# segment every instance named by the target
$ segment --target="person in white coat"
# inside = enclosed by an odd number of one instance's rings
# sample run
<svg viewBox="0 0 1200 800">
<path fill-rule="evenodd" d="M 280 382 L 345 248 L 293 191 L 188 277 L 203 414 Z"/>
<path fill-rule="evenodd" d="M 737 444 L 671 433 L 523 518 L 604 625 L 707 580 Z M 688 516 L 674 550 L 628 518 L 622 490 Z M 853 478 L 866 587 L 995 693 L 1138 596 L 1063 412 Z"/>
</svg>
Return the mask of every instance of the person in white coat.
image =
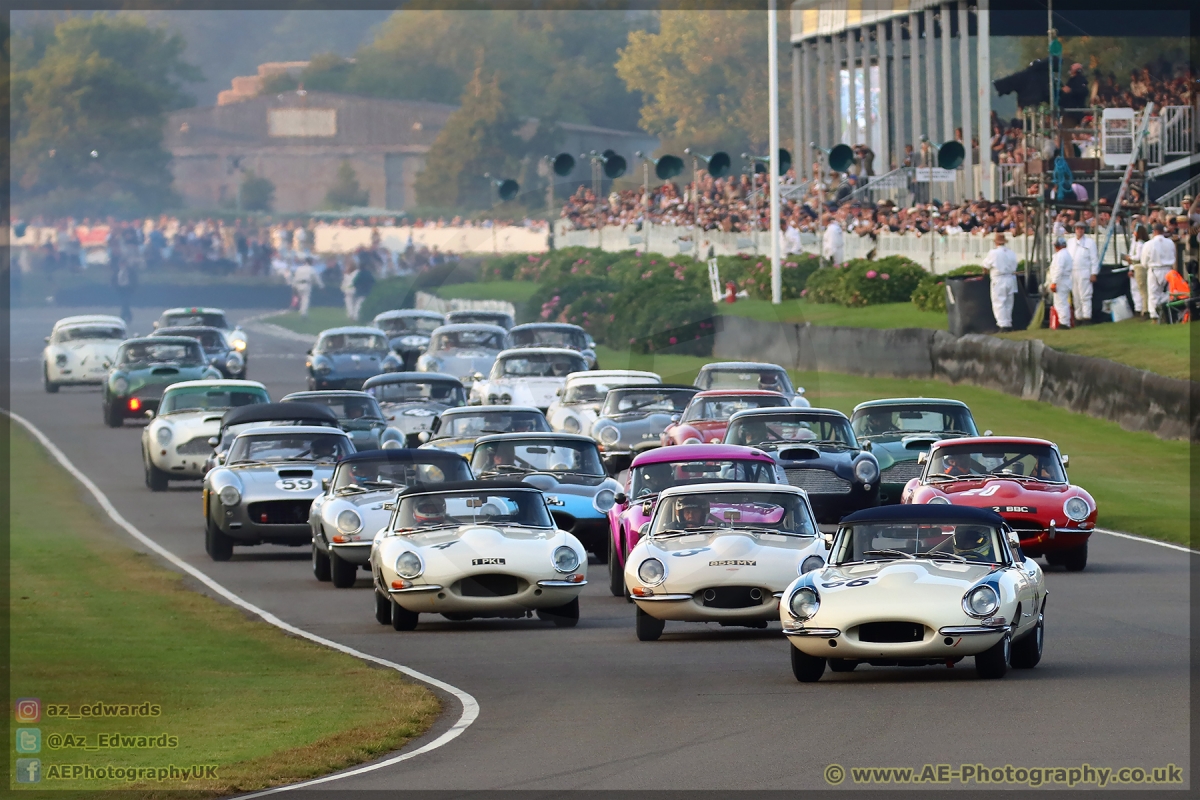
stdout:
<svg viewBox="0 0 1200 800">
<path fill-rule="evenodd" d="M 1142 225 L 1137 225 L 1129 253 L 1122 257 L 1125 263 L 1129 265 L 1130 292 L 1133 302 L 1134 312 L 1146 316 L 1148 310 L 1146 301 L 1147 285 L 1147 268 L 1141 264 L 1141 253 L 1149 239 L 1148 229 Z"/>
<path fill-rule="evenodd" d="M 831 265 L 837 265 L 844 262 L 844 239 L 843 230 L 838 220 L 827 213 L 822 223 L 826 225 L 822 241 L 822 257 Z"/>
<path fill-rule="evenodd" d="M 1055 240 L 1054 247 L 1055 253 L 1051 261 L 1048 277 L 1050 290 L 1053 295 L 1053 305 L 1058 317 L 1058 324 L 1060 328 L 1071 328 L 1071 294 L 1074 271 L 1071 255 L 1065 238 L 1061 237 Z"/>
<path fill-rule="evenodd" d="M 996 323 L 1001 332 L 1012 331 L 1012 317 L 1014 302 L 1018 289 L 1016 275 L 1018 267 L 1017 255 L 1006 246 L 1006 237 L 1004 233 L 996 232 L 994 240 L 994 248 L 988 252 L 983 261 L 983 266 L 989 270 L 992 309 Z"/>
<path fill-rule="evenodd" d="M 357 265 L 352 257 L 348 257 L 343 260 L 342 271 L 343 275 L 340 286 L 344 296 L 346 316 L 350 319 L 357 319 L 357 296 L 355 284 Z"/>
<path fill-rule="evenodd" d="M 313 286 L 324 288 L 320 275 L 313 265 L 313 257 L 309 257 L 295 269 L 292 278 L 292 286 L 299 300 L 298 311 L 303 316 L 307 317 Z"/>
<path fill-rule="evenodd" d="M 1094 239 L 1087 236 L 1087 226 L 1083 221 L 1077 221 L 1074 226 L 1074 237 L 1068 240 L 1068 249 L 1073 263 L 1072 290 L 1076 320 L 1081 323 L 1090 322 L 1092 315 L 1092 307 L 1093 285 L 1096 281 L 1099 271 L 1098 255 Z"/>
<path fill-rule="evenodd" d="M 1147 310 L 1151 319 L 1158 319 L 1158 306 L 1168 299 L 1167 276 L 1176 264 L 1176 243 L 1165 235 L 1165 226 L 1157 223 L 1154 227 L 1155 235 L 1143 247 L 1141 253 L 1141 262 L 1147 269 Z"/>
</svg>

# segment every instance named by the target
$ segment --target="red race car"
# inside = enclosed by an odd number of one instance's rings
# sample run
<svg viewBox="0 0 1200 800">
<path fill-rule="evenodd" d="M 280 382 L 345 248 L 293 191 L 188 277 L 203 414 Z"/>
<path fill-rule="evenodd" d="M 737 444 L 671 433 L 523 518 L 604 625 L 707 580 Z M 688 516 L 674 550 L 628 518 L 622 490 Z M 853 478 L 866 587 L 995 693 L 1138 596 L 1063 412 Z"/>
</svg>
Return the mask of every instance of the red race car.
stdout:
<svg viewBox="0 0 1200 800">
<path fill-rule="evenodd" d="M 773 407 L 791 407 L 788 399 L 781 393 L 764 390 L 736 390 L 726 389 L 701 391 L 694 395 L 678 419 L 673 421 L 661 434 L 660 441 L 663 446 L 723 442 L 730 418 L 734 413 L 750 409 Z"/>
<path fill-rule="evenodd" d="M 941 441 L 933 444 L 928 454 L 920 454 L 924 467 L 920 476 L 909 481 L 902 492 L 901 502 L 909 504 L 951 504 L 990 509 L 1000 514 L 1019 535 L 1022 550 L 1030 557 L 1045 556 L 1048 564 L 1064 566 L 1068 571 L 1081 571 L 1086 566 L 1089 538 L 1096 526 L 1097 504 L 1088 492 L 1069 483 L 1066 473 L 1068 457 L 1060 454 L 1055 443 L 1040 439 L 1009 437 L 971 437 Z"/>
</svg>

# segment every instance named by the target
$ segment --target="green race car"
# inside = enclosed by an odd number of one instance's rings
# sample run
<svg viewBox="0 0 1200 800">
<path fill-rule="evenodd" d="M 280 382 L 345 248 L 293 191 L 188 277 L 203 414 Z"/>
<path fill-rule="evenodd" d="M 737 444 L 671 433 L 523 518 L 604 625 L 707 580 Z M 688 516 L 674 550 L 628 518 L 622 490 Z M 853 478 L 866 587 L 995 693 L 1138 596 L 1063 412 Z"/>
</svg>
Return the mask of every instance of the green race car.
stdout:
<svg viewBox="0 0 1200 800">
<path fill-rule="evenodd" d="M 127 418 L 144 416 L 148 412 L 156 411 L 166 387 L 177 382 L 221 378 L 221 373 L 209 364 L 198 341 L 190 337 L 157 336 L 127 340 L 120 345 L 114 364 L 105 379 L 103 395 L 104 422 L 111 427 L 121 427 Z"/>
</svg>

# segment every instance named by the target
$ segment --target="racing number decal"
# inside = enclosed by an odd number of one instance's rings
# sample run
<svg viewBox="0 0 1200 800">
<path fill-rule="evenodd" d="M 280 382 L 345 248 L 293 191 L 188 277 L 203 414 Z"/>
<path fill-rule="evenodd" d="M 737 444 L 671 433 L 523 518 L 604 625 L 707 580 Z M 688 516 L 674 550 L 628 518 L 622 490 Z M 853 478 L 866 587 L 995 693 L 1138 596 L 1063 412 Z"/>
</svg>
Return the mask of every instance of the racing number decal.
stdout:
<svg viewBox="0 0 1200 800">
<path fill-rule="evenodd" d="M 982 497 L 987 497 L 996 493 L 1001 486 L 998 484 L 993 484 L 981 489 L 974 489 L 968 490 L 962 493 L 964 495 L 972 495 Z"/>
<path fill-rule="evenodd" d="M 301 492 L 310 490 L 315 487 L 315 483 L 312 479 L 302 478 L 297 479 L 282 479 L 276 482 L 276 487 L 283 491 L 294 491 Z"/>
<path fill-rule="evenodd" d="M 700 548 L 680 551 L 670 554 L 674 557 L 688 557 L 707 551 L 711 548 L 706 547 Z"/>
<path fill-rule="evenodd" d="M 868 585 L 870 581 L 874 580 L 878 576 L 868 576 L 847 581 L 838 581 L 820 584 L 822 588 L 835 588 L 844 586 L 848 588 L 855 587 L 859 587 Z"/>
</svg>

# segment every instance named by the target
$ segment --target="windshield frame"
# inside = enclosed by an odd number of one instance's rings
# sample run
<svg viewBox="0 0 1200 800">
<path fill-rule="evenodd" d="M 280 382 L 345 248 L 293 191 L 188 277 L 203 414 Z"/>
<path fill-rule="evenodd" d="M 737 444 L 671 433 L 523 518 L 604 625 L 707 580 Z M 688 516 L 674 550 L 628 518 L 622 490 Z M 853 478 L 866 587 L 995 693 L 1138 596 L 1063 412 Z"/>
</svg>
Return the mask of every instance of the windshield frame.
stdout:
<svg viewBox="0 0 1200 800">
<path fill-rule="evenodd" d="M 114 325 L 96 324 L 81 324 L 61 327 L 55 330 L 52 339 L 52 343 L 61 344 L 72 342 L 105 341 L 124 341 L 127 337 L 126 329 Z M 70 335 L 79 331 L 114 333 L 110 336 L 88 336 L 74 337 Z"/>
<path fill-rule="evenodd" d="M 849 449 L 862 449 L 854 434 L 848 419 L 833 414 L 781 408 L 777 414 L 748 414 L 738 419 L 731 418 L 726 431 L 726 443 L 758 446 L 768 444 L 780 450 L 790 446 L 840 446 Z M 771 424 L 804 425 L 809 431 L 814 430 L 807 425 L 818 424 L 827 424 L 831 426 L 845 428 L 841 433 L 850 435 L 848 441 L 837 437 L 823 439 L 819 434 L 813 439 L 757 439 L 753 441 L 734 441 L 733 436 L 751 422 L 761 423 L 764 427 Z"/>
<path fill-rule="evenodd" d="M 313 355 L 324 355 L 365 354 L 386 355 L 389 351 L 389 339 L 386 333 L 381 337 L 379 332 L 352 332 L 326 333 L 322 334 L 313 348 Z M 335 337 L 342 337 L 343 345 L 336 349 L 329 349 L 329 341 Z M 378 342 L 377 346 L 369 346 L 365 340 L 368 336 L 373 341 Z M 362 346 L 349 346 L 363 339 Z"/>
<path fill-rule="evenodd" d="M 913 403 L 891 403 L 861 408 L 850 415 L 851 427 L 856 437 L 868 438 L 880 436 L 894 436 L 898 437 L 930 435 L 956 435 L 979 436 L 978 429 L 969 408 L 955 403 L 911 402 Z M 966 415 L 961 419 L 969 423 L 969 427 L 961 429 L 943 427 L 942 430 L 913 429 L 895 428 L 873 433 L 865 431 L 866 421 L 871 416 L 883 413 L 895 414 L 914 411 L 929 413 L 939 413 L 945 418 L 954 414 Z"/>
<path fill-rule="evenodd" d="M 688 535 L 711 533 L 766 533 L 811 539 L 822 535 L 809 502 L 800 494 L 771 488 L 772 485 L 765 485 L 762 490 L 753 490 L 744 488 L 673 494 L 656 504 L 649 534 L 651 538 L 665 538 L 683 531 Z M 788 498 L 805 514 L 801 526 L 805 530 L 782 530 L 778 527 L 782 521 L 747 522 L 740 517 L 735 520 L 723 513 L 725 525 L 719 516 L 713 520 L 716 524 L 681 527 L 678 521 L 667 522 L 667 517 L 677 517 L 678 511 L 670 506 L 686 498 L 704 498 L 711 508 L 705 522 L 712 518 L 711 505 L 735 505 L 750 506 L 755 504 L 754 499 L 744 499 L 736 503 L 731 500 L 719 501 L 719 497 L 744 497 L 773 496 L 779 498 Z M 786 506 L 766 500 L 761 502 L 784 508 L 784 517 L 788 512 Z"/>
<path fill-rule="evenodd" d="M 977 480 L 990 479 L 1030 480 L 1057 485 L 1069 485 L 1070 481 L 1057 448 L 1047 444 L 1023 444 L 998 442 L 993 443 L 961 444 L 956 442 L 932 450 L 921 473 L 923 482 L 930 483 L 940 476 L 948 478 L 957 477 L 966 479 L 977 475 Z M 956 474 L 943 471 L 934 472 L 935 465 L 941 468 L 946 457 L 958 457 L 965 453 L 974 456 L 985 456 L 989 453 L 1003 454 L 1001 458 L 1018 453 L 1023 453 L 1017 458 L 1006 458 L 996 469 L 1020 459 L 1033 457 L 1037 459 L 1037 466 L 1044 469 L 1042 462 L 1043 457 L 1050 456 L 1052 460 L 1050 466 L 1056 468 L 1059 477 L 1043 477 L 1039 475 L 996 472 L 989 468 L 986 472 L 969 471 Z M 973 458 L 969 458 L 973 462 L 985 466 Z"/>
<path fill-rule="evenodd" d="M 795 394 L 795 390 L 787 371 L 778 365 L 763 364 L 757 365 L 746 365 L 740 368 L 730 367 L 717 367 L 706 369 L 702 369 L 696 380 L 696 386 L 703 390 L 718 390 L 761 389 L 778 392 L 787 396 Z M 757 372 L 758 378 L 755 386 L 734 384 L 726 385 L 720 385 L 714 382 L 714 376 L 729 374 L 748 374 Z M 763 373 L 770 373 L 779 377 L 776 382 L 776 388 L 763 387 Z M 702 380 L 707 384 L 701 387 Z"/>
<path fill-rule="evenodd" d="M 186 368 L 191 367 L 201 367 L 206 365 L 205 353 L 198 340 L 188 337 L 179 337 L 188 339 L 188 344 L 178 341 L 172 341 L 164 338 L 160 341 L 149 339 L 123 343 L 118 351 L 116 361 L 118 368 L 127 369 L 145 368 L 153 364 L 175 365 Z M 164 347 L 185 348 L 189 353 L 187 357 L 157 360 L 153 359 L 130 360 L 128 357 L 131 349 L 136 347 L 140 348 L 149 347 Z"/>
<path fill-rule="evenodd" d="M 180 413 L 227 411 L 228 409 L 271 402 L 267 389 L 251 386 L 242 386 L 215 384 L 211 386 L 199 386 L 181 387 L 174 385 L 167 388 L 161 398 L 159 408 L 156 412 L 156 416 L 162 417 Z M 231 405 L 206 407 L 202 408 L 191 407 L 185 408 L 172 408 L 170 402 L 176 397 L 182 395 L 201 395 L 210 396 L 218 392 L 232 397 L 235 393 L 257 396 L 258 400 L 254 402 Z"/>
<path fill-rule="evenodd" d="M 544 416 L 538 412 L 519 410 L 489 410 L 485 411 L 466 412 L 440 417 L 437 430 L 432 439 L 478 438 L 491 433 L 504 433 L 517 431 L 483 428 L 476 432 L 449 433 L 448 431 L 455 429 L 460 420 L 469 419 L 477 419 L 481 416 L 496 414 L 520 414 L 522 419 L 528 418 L 536 423 L 540 419 L 545 427 L 529 431 L 519 431 L 523 433 L 548 433 L 552 432 Z"/>
<path fill-rule="evenodd" d="M 600 409 L 599 415 L 603 417 L 618 417 L 636 414 L 647 416 L 658 413 L 667 415 L 682 414 L 699 390 L 692 390 L 684 388 L 674 388 L 656 389 L 654 384 L 645 386 L 628 386 L 610 389 Z M 615 406 L 628 394 L 632 394 L 643 391 L 648 394 L 671 394 L 671 409 L 651 408 L 652 403 L 630 410 L 622 411 Z M 676 403 L 679 398 L 683 400 L 682 404 Z"/>
<path fill-rule="evenodd" d="M 979 522 L 922 522 L 918 520 L 905 520 L 896 522 L 878 521 L 840 524 L 829 551 L 828 564 L 833 567 L 897 560 L 908 560 L 908 555 L 875 558 L 865 557 L 865 553 L 872 551 L 889 550 L 916 556 L 921 553 L 938 552 L 940 548 L 949 554 L 953 554 L 953 545 L 948 550 L 942 547 L 949 542 L 953 542 L 954 532 L 947 533 L 944 528 L 951 527 L 986 528 L 991 532 L 994 560 L 970 559 L 960 556 L 966 564 L 980 566 L 1009 565 L 1014 563 L 1014 556 L 1008 546 L 1005 527 L 998 528 Z M 854 528 L 879 529 L 916 528 L 915 534 L 912 538 L 913 546 L 907 549 L 876 547 L 855 551 L 856 545 L 845 540 L 854 535 Z M 922 528 L 930 532 L 929 538 L 939 535 L 946 537 L 933 545 L 920 546 Z M 891 541 L 899 542 L 903 545 L 905 540 L 899 537 L 892 537 Z M 958 558 L 946 558 L 947 561 L 958 561 Z M 941 529 L 938 533 L 931 532 L 934 528 Z M 879 541 L 878 535 L 873 541 Z"/>
<path fill-rule="evenodd" d="M 604 479 L 607 475 L 597 443 L 592 440 L 563 439 L 552 435 L 533 435 L 526 437 L 477 442 L 472 453 L 470 461 L 471 470 L 477 475 L 489 475 L 512 474 L 515 470 L 525 474 L 537 473 L 582 475 Z M 578 454 L 574 459 L 579 465 L 579 469 L 568 468 L 564 470 L 538 467 L 517 455 L 517 449 L 524 447 L 526 454 L 533 454 L 527 449 L 531 446 L 543 446 L 549 449 L 560 449 L 571 450 Z M 511 456 L 502 463 L 485 463 L 482 459 L 500 455 Z M 498 466 L 509 467 L 513 469 L 494 469 Z M 515 463 L 525 460 L 525 466 Z"/>
<path fill-rule="evenodd" d="M 541 530 L 555 530 L 557 526 L 540 491 L 532 487 L 528 490 L 515 488 L 491 489 L 481 485 L 478 489 L 462 489 L 416 493 L 399 497 L 388 525 L 388 531 L 394 533 L 420 533 L 439 529 L 458 528 L 466 526 L 485 525 L 502 528 L 507 527 L 530 528 Z M 540 508 L 543 524 L 532 524 L 524 522 L 507 522 L 497 523 L 487 519 L 480 521 L 477 515 L 471 521 L 452 520 L 447 514 L 447 521 L 424 526 L 398 527 L 404 515 L 417 500 L 434 496 L 444 500 L 465 497 L 475 499 L 481 495 L 487 498 L 501 498 L 508 499 L 520 508 L 521 504 L 511 498 L 518 495 L 529 505 L 525 510 L 529 511 Z"/>
<path fill-rule="evenodd" d="M 676 460 L 654 461 L 630 468 L 628 496 L 636 501 L 655 495 L 672 486 L 684 485 L 688 482 L 703 483 L 721 482 L 758 483 L 766 485 L 779 485 L 775 478 L 776 465 L 774 461 L 745 457 L 720 457 L 706 458 L 696 457 L 690 458 L 684 457 Z M 717 478 L 707 475 L 697 478 L 681 478 L 677 477 L 681 467 L 690 464 L 720 464 Z M 653 472 L 656 468 L 670 473 L 663 486 L 659 487 L 645 485 L 645 481 L 650 477 L 646 470 Z M 758 473 L 760 478 L 769 474 L 771 481 L 753 480 L 749 477 L 739 477 L 727 478 L 719 477 L 719 473 L 730 469 L 737 470 L 745 474 Z"/>
<path fill-rule="evenodd" d="M 288 426 L 279 426 L 280 433 L 243 433 L 237 435 L 228 450 L 228 455 L 225 461 L 226 466 L 269 464 L 294 463 L 317 464 L 335 464 L 339 459 L 356 452 L 347 434 L 339 429 L 330 428 L 327 433 L 307 432 L 302 433 L 288 432 Z M 327 459 L 302 458 L 295 456 L 266 459 L 258 458 L 239 458 L 234 455 L 241 455 L 238 451 L 245 441 L 245 449 L 249 449 L 251 441 L 258 440 L 279 439 L 286 438 L 308 437 L 310 438 L 323 437 L 338 441 L 337 449 L 343 451 Z"/>
</svg>

